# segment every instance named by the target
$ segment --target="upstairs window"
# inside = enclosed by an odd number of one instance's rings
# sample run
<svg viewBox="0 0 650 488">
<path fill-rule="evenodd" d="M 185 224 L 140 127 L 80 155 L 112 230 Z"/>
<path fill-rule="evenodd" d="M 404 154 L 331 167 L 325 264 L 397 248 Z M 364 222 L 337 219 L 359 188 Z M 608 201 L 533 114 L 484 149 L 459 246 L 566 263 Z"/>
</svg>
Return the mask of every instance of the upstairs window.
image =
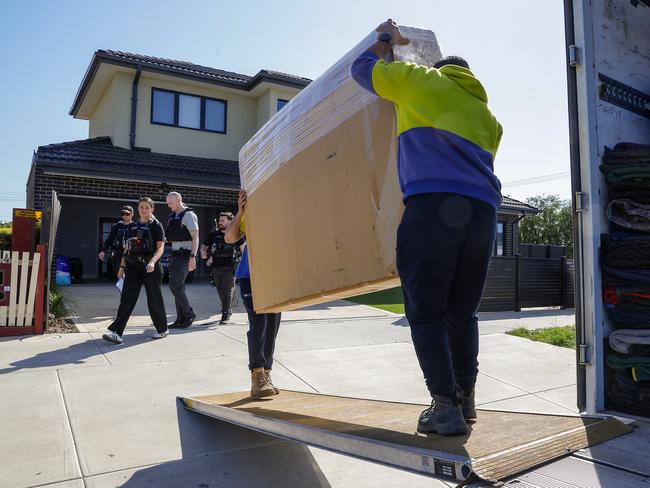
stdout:
<svg viewBox="0 0 650 488">
<path fill-rule="evenodd" d="M 157 124 L 226 134 L 227 101 L 218 99 L 199 96 L 156 88 L 152 88 L 151 123 Z"/>
<path fill-rule="evenodd" d="M 281 99 L 277 99 L 277 107 L 276 111 L 280 111 L 289 101 L 290 100 Z"/>
</svg>

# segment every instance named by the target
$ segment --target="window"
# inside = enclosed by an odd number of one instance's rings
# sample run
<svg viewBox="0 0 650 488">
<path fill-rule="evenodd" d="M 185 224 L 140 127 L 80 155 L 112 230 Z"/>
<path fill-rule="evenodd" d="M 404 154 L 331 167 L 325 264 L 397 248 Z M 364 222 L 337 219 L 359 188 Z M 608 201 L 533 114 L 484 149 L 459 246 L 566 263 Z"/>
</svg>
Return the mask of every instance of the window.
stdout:
<svg viewBox="0 0 650 488">
<path fill-rule="evenodd" d="M 175 97 L 174 93 L 158 90 L 153 90 L 152 105 L 152 122 L 173 125 L 174 123 L 174 115 Z"/>
<path fill-rule="evenodd" d="M 205 129 L 210 131 L 221 132 L 225 132 L 226 110 L 226 104 L 221 101 L 209 99 L 206 99 L 205 104 Z"/>
<path fill-rule="evenodd" d="M 281 99 L 277 99 L 277 111 L 280 111 L 289 101 L 290 100 Z"/>
<path fill-rule="evenodd" d="M 152 88 L 151 123 L 226 134 L 227 101 L 218 99 L 198 96 L 156 88 Z"/>
<path fill-rule="evenodd" d="M 497 256 L 504 256 L 504 222 L 498 222 L 497 224 L 493 255 Z"/>
<path fill-rule="evenodd" d="M 201 98 L 199 97 L 179 94 L 179 108 L 178 125 L 181 127 L 199 129 L 201 128 Z"/>
</svg>

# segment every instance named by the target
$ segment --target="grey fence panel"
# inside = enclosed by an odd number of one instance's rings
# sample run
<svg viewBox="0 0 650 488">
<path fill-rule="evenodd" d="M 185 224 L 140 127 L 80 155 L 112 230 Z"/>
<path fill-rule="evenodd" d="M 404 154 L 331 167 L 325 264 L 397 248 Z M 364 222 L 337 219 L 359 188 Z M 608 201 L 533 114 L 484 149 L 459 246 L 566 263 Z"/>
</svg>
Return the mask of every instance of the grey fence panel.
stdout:
<svg viewBox="0 0 650 488">
<path fill-rule="evenodd" d="M 504 311 L 516 309 L 516 280 L 517 258 L 511 257 L 493 257 L 491 261 L 482 300 L 480 306 L 479 310 L 484 312 L 491 311 Z"/>
<path fill-rule="evenodd" d="M 562 265 L 563 259 L 539 258 L 522 258 L 519 263 L 519 307 L 523 308 L 553 306 L 558 306 L 562 305 Z"/>
<path fill-rule="evenodd" d="M 575 268 L 573 260 L 565 260 L 564 265 L 564 291 L 563 306 L 569 308 L 573 308 L 575 305 L 574 292 L 575 294 Z"/>
</svg>

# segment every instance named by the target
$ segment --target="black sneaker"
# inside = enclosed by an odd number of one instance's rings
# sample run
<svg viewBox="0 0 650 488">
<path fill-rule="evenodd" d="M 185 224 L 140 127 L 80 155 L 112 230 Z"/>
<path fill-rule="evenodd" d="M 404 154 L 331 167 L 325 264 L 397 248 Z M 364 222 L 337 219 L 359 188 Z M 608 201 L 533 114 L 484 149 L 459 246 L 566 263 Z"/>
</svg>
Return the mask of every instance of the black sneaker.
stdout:
<svg viewBox="0 0 650 488">
<path fill-rule="evenodd" d="M 196 315 L 195 313 L 191 313 L 193 314 L 187 319 L 181 322 L 179 325 L 180 328 L 185 329 L 189 328 L 192 324 L 196 317 Z"/>
<path fill-rule="evenodd" d="M 219 325 L 223 325 L 228 323 L 232 314 L 230 313 L 226 313 L 228 314 L 222 314 L 221 321 L 220 319 Z"/>
<path fill-rule="evenodd" d="M 475 421 L 477 417 L 475 405 L 475 390 L 473 386 L 469 391 L 465 391 L 458 386 L 457 387 L 457 396 L 459 400 L 464 419 L 471 421 Z"/>
<path fill-rule="evenodd" d="M 178 318 L 173 322 L 173 323 L 168 325 L 168 329 L 172 329 L 181 328 L 184 321 Z"/>
<path fill-rule="evenodd" d="M 457 435 L 462 435 L 467 433 L 468 427 L 464 419 L 460 404 L 455 404 L 451 398 L 435 395 L 433 399 L 430 407 L 422 412 L 418 420 L 417 431 L 420 433 L 436 433 L 444 436 Z"/>
</svg>

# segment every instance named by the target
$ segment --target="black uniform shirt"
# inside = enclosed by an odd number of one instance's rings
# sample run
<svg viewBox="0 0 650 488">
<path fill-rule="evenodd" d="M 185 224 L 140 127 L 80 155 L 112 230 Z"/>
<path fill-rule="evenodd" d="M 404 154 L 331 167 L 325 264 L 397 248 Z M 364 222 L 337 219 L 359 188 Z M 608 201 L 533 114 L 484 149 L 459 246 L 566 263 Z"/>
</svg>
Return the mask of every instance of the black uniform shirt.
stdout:
<svg viewBox="0 0 650 488">
<path fill-rule="evenodd" d="M 107 253 L 108 253 L 114 250 L 121 253 L 123 250 L 125 241 L 128 236 L 129 229 L 131 224 L 126 224 L 122 221 L 119 221 L 111 227 L 109 235 L 103 244 L 102 250 Z"/>
<path fill-rule="evenodd" d="M 165 232 L 163 226 L 156 218 L 148 223 L 149 231 L 151 233 L 153 248 L 155 253 L 156 243 L 159 241 L 165 241 Z M 129 231 L 130 237 L 135 237 L 137 233 L 138 226 L 140 225 L 138 221 L 134 221 L 131 225 Z M 131 251 L 137 253 L 136 248 Z"/>
</svg>

